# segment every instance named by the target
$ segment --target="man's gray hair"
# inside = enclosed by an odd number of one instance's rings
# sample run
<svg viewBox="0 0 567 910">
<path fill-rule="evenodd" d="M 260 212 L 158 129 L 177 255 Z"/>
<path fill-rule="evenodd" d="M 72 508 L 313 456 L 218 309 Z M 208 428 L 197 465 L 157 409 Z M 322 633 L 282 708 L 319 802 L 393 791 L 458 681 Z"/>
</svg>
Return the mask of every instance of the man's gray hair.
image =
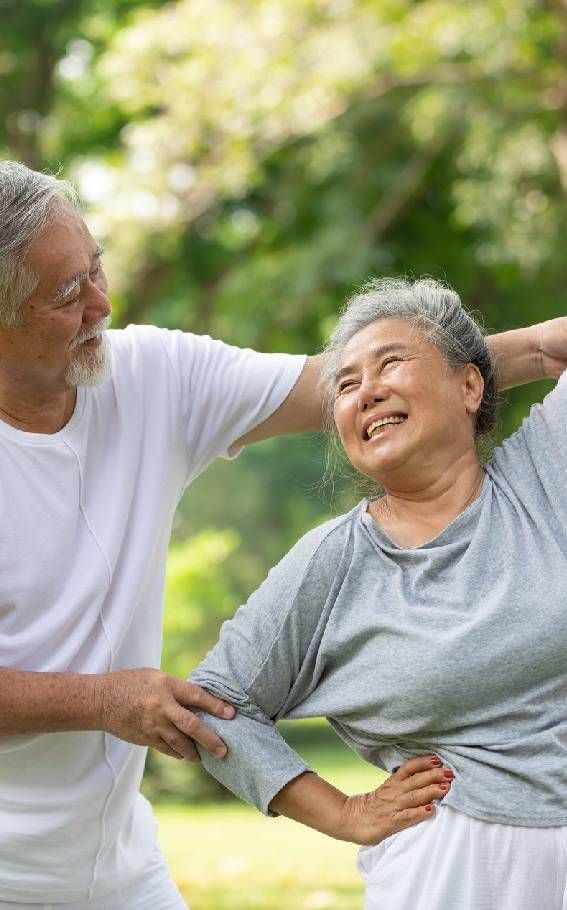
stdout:
<svg viewBox="0 0 567 910">
<path fill-rule="evenodd" d="M 78 203 L 77 193 L 71 184 L 56 177 L 35 171 L 19 163 L 11 161 L 0 161 L 0 325 L 15 326 L 21 322 L 21 305 L 32 293 L 38 282 L 38 276 L 22 265 L 22 261 L 30 245 L 46 226 L 52 213 L 55 199 L 63 200 L 76 207 Z"/>
<path fill-rule="evenodd" d="M 326 394 L 328 424 L 333 426 L 332 413 L 336 376 L 344 348 L 354 335 L 376 321 L 389 318 L 405 319 L 419 329 L 425 337 L 439 349 L 447 363 L 455 369 L 472 363 L 479 369 L 484 381 L 484 395 L 476 417 L 475 434 L 480 438 L 495 427 L 498 400 L 494 365 L 481 327 L 463 306 L 457 292 L 430 278 L 413 281 L 401 278 L 383 278 L 370 281 L 351 297 L 343 310 L 338 323 L 325 349 L 327 355 L 321 382 Z"/>
</svg>

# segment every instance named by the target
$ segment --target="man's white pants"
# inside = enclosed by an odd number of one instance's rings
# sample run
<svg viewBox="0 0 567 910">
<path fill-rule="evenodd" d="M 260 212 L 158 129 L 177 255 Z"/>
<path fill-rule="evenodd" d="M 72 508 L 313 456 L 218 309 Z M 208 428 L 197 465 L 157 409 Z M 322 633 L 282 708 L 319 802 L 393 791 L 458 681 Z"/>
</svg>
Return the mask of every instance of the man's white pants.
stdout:
<svg viewBox="0 0 567 910">
<path fill-rule="evenodd" d="M 531 828 L 486 823 L 472 818 L 441 804 L 432 819 L 393 835 L 379 845 L 360 848 L 357 865 L 366 883 L 365 910 L 567 910 L 567 827 Z"/>
<path fill-rule="evenodd" d="M 187 910 L 187 905 L 171 877 L 165 859 L 157 847 L 155 853 L 143 874 L 127 887 L 107 894 L 93 901 L 60 904 L 0 902 L 0 910 Z"/>
</svg>

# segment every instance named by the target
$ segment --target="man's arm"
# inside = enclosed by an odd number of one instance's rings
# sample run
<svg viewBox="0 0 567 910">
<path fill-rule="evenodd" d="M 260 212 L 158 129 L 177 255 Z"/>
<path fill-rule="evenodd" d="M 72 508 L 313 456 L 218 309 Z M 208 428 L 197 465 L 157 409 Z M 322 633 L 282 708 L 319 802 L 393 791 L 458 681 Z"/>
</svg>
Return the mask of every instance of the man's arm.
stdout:
<svg viewBox="0 0 567 910">
<path fill-rule="evenodd" d="M 0 736 L 72 731 L 101 730 L 138 745 L 150 746 L 173 757 L 199 761 L 193 739 L 217 757 L 226 755 L 226 746 L 188 707 L 194 707 L 226 719 L 234 717 L 235 709 L 195 685 L 153 669 L 116 670 L 106 674 L 45 673 L 0 668 Z"/>
<path fill-rule="evenodd" d="M 234 448 L 275 436 L 306 431 L 319 431 L 323 429 L 323 391 L 319 383 L 324 355 L 309 356 L 299 378 L 285 400 L 271 416 L 236 441 Z"/>
</svg>

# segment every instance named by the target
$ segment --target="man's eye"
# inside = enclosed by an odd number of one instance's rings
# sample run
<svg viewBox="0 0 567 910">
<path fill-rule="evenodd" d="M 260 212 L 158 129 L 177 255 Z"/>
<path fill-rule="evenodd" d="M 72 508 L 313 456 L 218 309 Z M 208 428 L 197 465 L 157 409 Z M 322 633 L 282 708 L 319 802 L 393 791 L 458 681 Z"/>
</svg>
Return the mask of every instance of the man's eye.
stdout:
<svg viewBox="0 0 567 910">
<path fill-rule="evenodd" d="M 337 393 L 340 394 L 348 390 L 356 385 L 355 380 L 350 379 L 344 381 L 340 383 L 337 389 Z"/>
<path fill-rule="evenodd" d="M 101 270 L 101 265 L 99 262 L 89 273 L 89 277 L 92 279 L 96 279 L 96 278 L 99 274 Z"/>
<path fill-rule="evenodd" d="M 383 368 L 393 363 L 398 363 L 402 362 L 402 358 L 398 357 L 392 357 L 388 358 L 383 362 L 382 367 Z"/>
</svg>

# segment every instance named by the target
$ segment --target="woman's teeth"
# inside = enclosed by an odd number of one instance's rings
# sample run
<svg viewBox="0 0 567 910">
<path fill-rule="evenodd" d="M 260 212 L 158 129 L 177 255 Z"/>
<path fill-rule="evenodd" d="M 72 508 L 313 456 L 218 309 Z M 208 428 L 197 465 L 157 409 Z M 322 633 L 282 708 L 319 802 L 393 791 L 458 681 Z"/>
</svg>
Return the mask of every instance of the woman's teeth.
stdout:
<svg viewBox="0 0 567 910">
<path fill-rule="evenodd" d="M 367 438 L 369 439 L 376 435 L 388 425 L 393 424 L 398 424 L 403 422 L 408 418 L 401 416 L 392 416 L 381 418 L 370 424 L 366 432 Z"/>
</svg>

